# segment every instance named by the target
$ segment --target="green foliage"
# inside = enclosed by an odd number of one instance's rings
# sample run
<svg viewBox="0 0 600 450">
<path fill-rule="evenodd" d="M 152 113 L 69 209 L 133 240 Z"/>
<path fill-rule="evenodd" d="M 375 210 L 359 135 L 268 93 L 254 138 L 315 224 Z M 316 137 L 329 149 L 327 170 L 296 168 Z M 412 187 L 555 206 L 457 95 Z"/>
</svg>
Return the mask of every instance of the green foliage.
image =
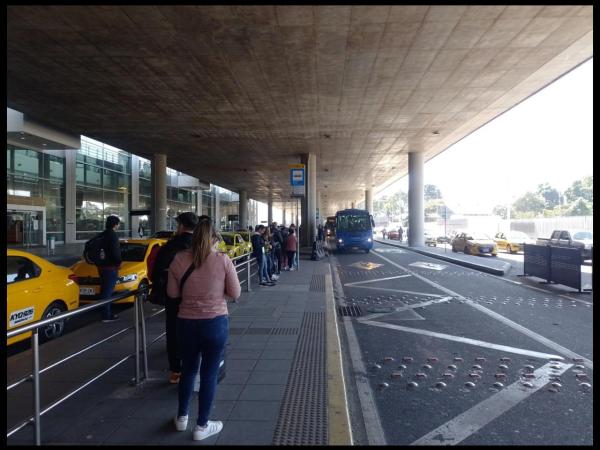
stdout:
<svg viewBox="0 0 600 450">
<path fill-rule="evenodd" d="M 548 183 L 538 184 L 537 194 L 544 198 L 546 208 L 551 209 L 560 204 L 560 194 L 558 190 L 551 187 Z"/>
<path fill-rule="evenodd" d="M 591 204 L 587 201 L 580 197 L 578 199 L 571 203 L 564 213 L 564 215 L 569 216 L 576 216 L 591 215 L 593 211 Z"/>
<path fill-rule="evenodd" d="M 576 180 L 564 193 L 566 199 L 569 203 L 577 201 L 579 198 L 583 198 L 586 201 L 593 203 L 593 176 L 585 177 L 580 180 Z"/>
<path fill-rule="evenodd" d="M 543 197 L 538 194 L 530 192 L 529 191 L 513 203 L 513 206 L 517 214 L 531 212 L 534 216 L 542 213 L 545 207 L 545 201 Z"/>
<path fill-rule="evenodd" d="M 424 187 L 424 200 L 426 201 L 436 199 L 441 199 L 442 195 L 440 190 L 437 186 L 430 184 L 425 184 Z"/>
</svg>

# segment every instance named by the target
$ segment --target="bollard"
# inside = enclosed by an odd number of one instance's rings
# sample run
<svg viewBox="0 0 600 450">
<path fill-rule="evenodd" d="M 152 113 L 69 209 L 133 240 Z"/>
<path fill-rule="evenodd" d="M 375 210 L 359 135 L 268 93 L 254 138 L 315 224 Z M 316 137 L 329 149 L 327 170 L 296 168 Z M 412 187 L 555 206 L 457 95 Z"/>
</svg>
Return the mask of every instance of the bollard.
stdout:
<svg viewBox="0 0 600 450">
<path fill-rule="evenodd" d="M 48 255 L 54 255 L 55 253 L 55 236 L 49 236 L 47 240 L 47 247 Z"/>
</svg>

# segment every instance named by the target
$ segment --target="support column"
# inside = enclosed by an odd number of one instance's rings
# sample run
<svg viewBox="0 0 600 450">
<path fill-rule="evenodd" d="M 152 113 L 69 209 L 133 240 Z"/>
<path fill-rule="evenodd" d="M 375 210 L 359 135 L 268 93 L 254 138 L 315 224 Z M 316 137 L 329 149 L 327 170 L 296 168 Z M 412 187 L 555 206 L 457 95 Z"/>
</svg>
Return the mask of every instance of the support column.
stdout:
<svg viewBox="0 0 600 450">
<path fill-rule="evenodd" d="M 286 205 L 284 202 L 282 209 L 282 225 L 286 225 L 287 224 L 286 215 Z"/>
<path fill-rule="evenodd" d="M 139 209 L 139 156 L 131 154 L 131 209 L 134 210 Z M 131 222 L 130 226 L 131 230 L 131 237 L 139 237 L 138 232 L 140 217 L 138 216 L 131 216 Z"/>
<path fill-rule="evenodd" d="M 247 230 L 248 226 L 248 196 L 246 190 L 241 190 L 239 193 L 239 227 L 244 230 Z"/>
<path fill-rule="evenodd" d="M 306 170 L 306 194 L 304 198 L 302 212 L 302 226 L 301 245 L 307 246 L 311 246 L 316 236 L 316 155 L 311 153 L 302 155 L 302 163 L 305 164 Z"/>
<path fill-rule="evenodd" d="M 152 162 L 152 170 L 151 174 L 153 198 L 152 199 L 152 214 L 151 218 L 152 226 L 152 232 L 154 232 L 166 229 L 167 197 L 167 159 L 165 154 L 155 153 Z"/>
<path fill-rule="evenodd" d="M 409 177 L 408 198 L 408 246 L 424 246 L 424 184 L 423 186 L 424 156 L 422 152 L 413 152 L 408 154 Z"/>
<path fill-rule="evenodd" d="M 76 243 L 76 150 L 69 151 L 65 151 L 65 243 Z"/>
<path fill-rule="evenodd" d="M 215 186 L 215 195 L 214 199 L 215 203 L 214 212 L 213 222 L 215 227 L 217 231 L 220 231 L 221 227 L 221 221 L 220 223 L 221 218 L 220 213 L 220 193 L 219 188 Z"/>
<path fill-rule="evenodd" d="M 355 203 L 353 200 L 351 203 L 351 208 L 354 209 L 355 207 Z"/>
<path fill-rule="evenodd" d="M 365 209 L 370 213 L 368 214 L 373 214 L 373 201 L 372 190 L 370 189 L 366 189 L 365 192 Z"/>
<path fill-rule="evenodd" d="M 270 226 L 273 221 L 273 201 L 270 199 L 269 199 L 267 204 L 268 208 L 268 213 L 267 226 Z"/>
</svg>

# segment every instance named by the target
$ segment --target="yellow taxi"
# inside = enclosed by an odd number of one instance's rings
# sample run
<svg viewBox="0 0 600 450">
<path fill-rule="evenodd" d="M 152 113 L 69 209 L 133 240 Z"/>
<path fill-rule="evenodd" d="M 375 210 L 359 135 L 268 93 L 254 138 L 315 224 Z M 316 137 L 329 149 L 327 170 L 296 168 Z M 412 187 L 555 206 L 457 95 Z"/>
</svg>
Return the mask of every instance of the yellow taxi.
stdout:
<svg viewBox="0 0 600 450">
<path fill-rule="evenodd" d="M 33 254 L 19 250 L 7 249 L 7 330 L 56 315 L 79 307 L 79 290 L 75 274 L 68 268 L 55 265 Z M 61 320 L 40 329 L 40 340 L 48 340 L 62 335 L 65 327 L 65 321 Z M 7 346 L 31 337 L 31 332 L 27 332 L 8 339 Z"/>
<path fill-rule="evenodd" d="M 535 244 L 535 240 L 532 239 L 523 232 L 521 231 L 512 230 L 507 232 L 500 232 L 496 234 L 493 241 L 497 244 L 498 248 L 504 250 L 508 253 L 516 253 L 524 250 L 524 244 Z"/>
<path fill-rule="evenodd" d="M 497 254 L 497 244 L 486 234 L 482 233 L 460 232 L 452 240 L 451 242 L 452 252 L 462 251 L 466 254 L 473 255 L 490 254 L 495 257 Z"/>
<path fill-rule="evenodd" d="M 242 255 L 247 252 L 247 247 L 246 243 L 242 237 L 239 233 L 231 232 L 222 232 L 221 235 L 221 240 L 219 243 L 219 250 L 220 250 L 227 254 L 230 258 L 234 258 Z"/>
<path fill-rule="evenodd" d="M 243 238 L 245 246 L 245 253 L 252 252 L 251 233 L 248 231 L 241 230 L 236 232 Z"/>
<path fill-rule="evenodd" d="M 163 245 L 168 241 L 165 239 L 148 238 L 144 239 L 132 239 L 120 240 L 120 246 L 122 263 L 119 272 L 119 277 L 115 287 L 114 294 L 129 290 L 133 291 L 146 286 L 150 284 L 148 276 L 147 263 L 147 259 L 154 247 Z M 79 294 L 81 303 L 89 303 L 98 299 L 100 292 L 100 280 L 97 266 L 88 263 L 84 260 L 81 260 L 70 267 L 77 276 L 79 285 Z M 133 295 L 114 302 L 118 304 L 135 302 Z"/>
</svg>

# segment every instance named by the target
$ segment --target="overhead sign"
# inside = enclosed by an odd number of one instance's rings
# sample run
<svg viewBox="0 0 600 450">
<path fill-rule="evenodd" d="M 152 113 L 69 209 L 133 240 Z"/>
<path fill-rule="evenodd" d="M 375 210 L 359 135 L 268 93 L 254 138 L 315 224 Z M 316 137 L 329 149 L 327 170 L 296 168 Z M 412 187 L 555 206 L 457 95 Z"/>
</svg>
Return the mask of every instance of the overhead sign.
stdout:
<svg viewBox="0 0 600 450">
<path fill-rule="evenodd" d="M 292 197 L 303 197 L 305 194 L 305 168 L 304 164 L 289 164 L 290 172 L 290 184 L 292 188 Z"/>
</svg>

